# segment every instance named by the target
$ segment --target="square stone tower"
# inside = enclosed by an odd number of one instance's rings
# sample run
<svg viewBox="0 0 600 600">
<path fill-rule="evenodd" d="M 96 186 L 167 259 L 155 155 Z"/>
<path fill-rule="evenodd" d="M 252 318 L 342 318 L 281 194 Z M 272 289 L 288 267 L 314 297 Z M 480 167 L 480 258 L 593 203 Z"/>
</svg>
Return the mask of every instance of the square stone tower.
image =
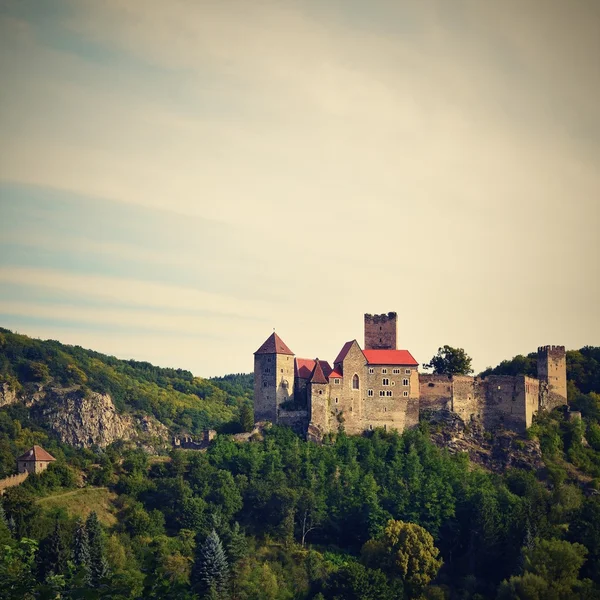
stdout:
<svg viewBox="0 0 600 600">
<path fill-rule="evenodd" d="M 396 311 L 385 314 L 378 315 L 364 314 L 364 349 L 369 350 L 384 349 L 397 350 L 397 323 L 398 319 Z"/>
<path fill-rule="evenodd" d="M 538 372 L 538 378 L 540 382 L 540 408 L 544 408 L 548 410 L 567 404 L 566 352 L 564 346 L 543 346 L 538 348 L 537 368 Z"/>
</svg>

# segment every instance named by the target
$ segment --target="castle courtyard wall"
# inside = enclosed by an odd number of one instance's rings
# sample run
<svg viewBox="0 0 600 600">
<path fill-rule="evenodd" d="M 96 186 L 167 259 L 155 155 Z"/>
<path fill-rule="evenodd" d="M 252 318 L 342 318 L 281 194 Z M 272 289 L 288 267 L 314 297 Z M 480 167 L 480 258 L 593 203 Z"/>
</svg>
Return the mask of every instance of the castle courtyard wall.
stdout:
<svg viewBox="0 0 600 600">
<path fill-rule="evenodd" d="M 419 374 L 419 405 L 421 411 L 429 411 L 452 410 L 453 384 L 452 377 L 447 375 L 429 374 Z"/>
</svg>

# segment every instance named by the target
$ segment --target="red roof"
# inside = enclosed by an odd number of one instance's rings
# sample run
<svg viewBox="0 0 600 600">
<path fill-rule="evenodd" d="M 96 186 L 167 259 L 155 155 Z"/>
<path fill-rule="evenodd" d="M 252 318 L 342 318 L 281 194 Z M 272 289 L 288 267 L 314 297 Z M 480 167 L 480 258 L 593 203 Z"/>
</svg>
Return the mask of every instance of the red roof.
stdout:
<svg viewBox="0 0 600 600">
<path fill-rule="evenodd" d="M 280 354 L 295 355 L 275 332 L 263 343 L 263 345 L 253 354 Z"/>
<path fill-rule="evenodd" d="M 329 379 L 334 378 L 341 378 L 344 376 L 336 369 L 335 369 L 330 373 L 329 378 Z"/>
<path fill-rule="evenodd" d="M 49 462 L 57 460 L 46 451 L 38 445 L 35 445 L 16 460 L 21 461 L 29 462 L 44 461 Z"/>
<path fill-rule="evenodd" d="M 295 376 L 304 379 L 310 379 L 314 370 L 315 366 L 315 360 L 311 359 L 297 358 L 295 360 Z M 327 361 L 319 361 L 325 376 L 327 377 L 332 370 L 331 367 Z"/>
<path fill-rule="evenodd" d="M 315 365 L 311 380 L 311 383 L 320 384 L 327 384 L 328 382 L 327 378 L 325 377 L 321 363 L 317 358 L 315 361 Z"/>
<path fill-rule="evenodd" d="M 367 359 L 367 363 L 373 365 L 393 365 L 414 366 L 418 366 L 418 362 L 414 358 L 408 350 L 378 350 L 364 350 L 363 353 Z"/>
</svg>

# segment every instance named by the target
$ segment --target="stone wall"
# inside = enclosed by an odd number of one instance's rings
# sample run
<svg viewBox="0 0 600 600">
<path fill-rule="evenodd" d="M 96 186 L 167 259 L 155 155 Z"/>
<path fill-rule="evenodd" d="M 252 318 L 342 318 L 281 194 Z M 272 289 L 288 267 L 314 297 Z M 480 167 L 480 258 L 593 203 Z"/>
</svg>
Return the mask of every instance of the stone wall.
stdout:
<svg viewBox="0 0 600 600">
<path fill-rule="evenodd" d="M 419 374 L 419 405 L 421 411 L 452 410 L 453 382 L 451 377 L 447 375 L 425 374 Z"/>
<path fill-rule="evenodd" d="M 293 399 L 294 383 L 294 357 L 290 355 L 276 354 L 256 354 L 254 364 L 255 383 L 254 394 L 254 400 L 255 420 L 260 421 L 267 420 L 273 422 L 277 422 L 277 413 L 280 405 Z"/>
<path fill-rule="evenodd" d="M 29 473 L 27 472 L 17 474 L 13 475 L 0 480 L 0 496 L 3 495 L 5 490 L 11 487 L 19 485 L 28 477 Z"/>
<path fill-rule="evenodd" d="M 330 405 L 330 395 L 332 391 L 330 385 L 324 384 L 311 383 L 308 387 L 309 405 L 309 421 L 320 429 L 322 433 L 328 433 L 331 429 L 330 420 L 332 407 Z"/>
<path fill-rule="evenodd" d="M 480 420 L 483 418 L 485 403 L 485 391 L 480 384 L 480 380 L 471 376 L 455 375 L 452 381 L 453 393 L 452 410 L 462 418 L 464 422 L 468 422 L 472 420 Z"/>
<path fill-rule="evenodd" d="M 397 349 L 397 313 L 391 312 L 386 314 L 376 315 L 364 314 L 364 349 Z"/>
</svg>

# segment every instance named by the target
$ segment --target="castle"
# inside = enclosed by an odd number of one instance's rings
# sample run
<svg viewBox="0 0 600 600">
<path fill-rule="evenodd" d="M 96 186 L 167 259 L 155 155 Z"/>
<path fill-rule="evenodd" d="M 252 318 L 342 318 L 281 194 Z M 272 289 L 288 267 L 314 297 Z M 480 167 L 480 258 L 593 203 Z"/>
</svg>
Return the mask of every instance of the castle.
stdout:
<svg viewBox="0 0 600 600">
<path fill-rule="evenodd" d="M 564 346 L 546 346 L 538 348 L 538 379 L 526 376 L 489 376 L 485 378 L 457 375 L 420 374 L 418 364 L 409 351 L 397 348 L 397 313 L 378 315 L 364 314 L 364 350 L 355 339 L 345 343 L 331 366 L 325 360 L 298 358 L 275 332 L 254 353 L 254 402 L 255 420 L 287 425 L 307 435 L 308 439 L 319 440 L 326 434 L 343 428 L 348 434 L 358 434 L 377 428 L 402 431 L 418 424 L 421 411 L 449 410 L 458 414 L 465 422 L 477 420 L 489 429 L 501 427 L 522 433 L 531 424 L 534 413 L 567 404 L 566 355 Z"/>
</svg>

